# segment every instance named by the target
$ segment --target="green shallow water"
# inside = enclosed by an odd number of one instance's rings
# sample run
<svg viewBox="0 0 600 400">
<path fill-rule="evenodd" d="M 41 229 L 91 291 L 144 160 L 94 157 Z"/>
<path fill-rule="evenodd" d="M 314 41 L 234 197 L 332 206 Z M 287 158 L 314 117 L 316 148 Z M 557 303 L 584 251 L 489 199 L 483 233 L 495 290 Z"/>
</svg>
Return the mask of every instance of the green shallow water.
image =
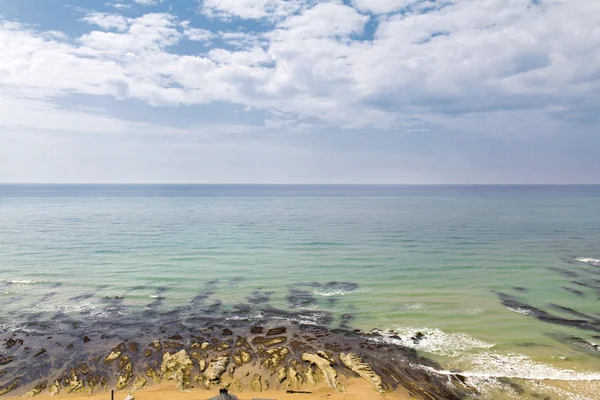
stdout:
<svg viewBox="0 0 600 400">
<path fill-rule="evenodd" d="M 598 343 L 600 332 L 544 322 L 503 306 L 496 291 L 514 296 L 524 303 L 565 318 L 577 318 L 550 305 L 567 307 L 594 318 L 600 318 L 598 305 L 600 268 L 573 259 L 577 257 L 600 258 L 600 187 L 429 187 L 141 186 L 0 186 L 0 320 L 5 328 L 18 326 L 25 310 L 41 312 L 40 318 L 51 318 L 53 313 L 102 314 L 104 296 L 123 296 L 123 312 L 142 310 L 160 294 L 165 309 L 186 304 L 196 295 L 207 292 L 226 309 L 245 302 L 255 291 L 270 293 L 269 302 L 258 305 L 287 309 L 328 311 L 335 316 L 332 327 L 393 330 L 409 344 L 448 367 L 485 375 L 548 378 L 600 379 L 600 352 L 579 345 L 568 338 L 575 337 Z M 594 398 L 582 384 L 562 389 L 580 398 Z M 418 331 L 426 333 L 426 341 L 416 344 L 409 339 Z M 309 300 L 298 303 L 292 291 L 301 291 Z M 343 285 L 323 286 L 330 282 L 349 282 L 359 286 Z"/>
</svg>

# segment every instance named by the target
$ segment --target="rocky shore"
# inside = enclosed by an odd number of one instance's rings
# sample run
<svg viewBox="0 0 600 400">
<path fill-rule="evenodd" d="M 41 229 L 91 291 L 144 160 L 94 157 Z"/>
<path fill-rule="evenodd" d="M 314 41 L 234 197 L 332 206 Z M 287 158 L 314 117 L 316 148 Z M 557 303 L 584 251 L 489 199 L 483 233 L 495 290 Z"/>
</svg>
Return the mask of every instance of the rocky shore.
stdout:
<svg viewBox="0 0 600 400">
<path fill-rule="evenodd" d="M 273 390 L 283 393 L 304 392 L 320 386 L 329 387 L 333 392 L 344 393 L 346 388 L 343 382 L 349 378 L 364 380 L 370 387 L 375 398 L 403 389 L 416 399 L 460 399 L 478 395 L 460 374 L 443 375 L 432 372 L 441 368 L 433 362 L 418 356 L 415 351 L 405 347 L 382 343 L 376 340 L 378 334 L 341 330 L 332 330 L 315 326 L 289 323 L 284 325 L 267 324 L 243 326 L 213 326 L 187 330 L 185 334 L 141 335 L 123 340 L 113 337 L 97 335 L 75 337 L 65 334 L 46 336 L 7 332 L 0 345 L 0 395 L 23 395 L 27 397 L 62 394 L 89 394 L 117 390 L 125 394 L 148 386 L 167 383 L 177 390 L 204 389 L 214 391 L 224 387 L 235 393 L 260 393 Z"/>
</svg>

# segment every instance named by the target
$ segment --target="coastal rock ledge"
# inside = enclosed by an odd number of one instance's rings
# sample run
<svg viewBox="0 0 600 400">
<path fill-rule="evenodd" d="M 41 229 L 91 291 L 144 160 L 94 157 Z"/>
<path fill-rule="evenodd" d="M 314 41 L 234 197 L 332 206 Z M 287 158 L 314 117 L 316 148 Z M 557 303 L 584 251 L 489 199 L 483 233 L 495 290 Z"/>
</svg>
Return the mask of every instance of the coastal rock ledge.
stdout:
<svg viewBox="0 0 600 400">
<path fill-rule="evenodd" d="M 268 326 L 218 326 L 145 337 L 108 339 L 85 332 L 91 340 L 84 341 L 65 335 L 42 337 L 11 335 L 11 339 L 24 341 L 25 345 L 6 348 L 0 358 L 5 363 L 0 370 L 0 395 L 10 394 L 31 397 L 44 393 L 52 394 L 105 392 L 112 389 L 133 392 L 153 383 L 170 382 L 180 391 L 227 388 L 234 392 L 259 392 L 267 390 L 298 391 L 327 387 L 341 393 L 346 390 L 343 383 L 348 378 L 364 379 L 370 383 L 376 396 L 390 393 L 402 388 L 414 398 L 431 400 L 440 399 L 448 400 L 478 397 L 477 391 L 465 383 L 466 379 L 458 374 L 448 376 L 434 372 L 442 368 L 432 361 L 419 357 L 413 349 L 386 343 L 376 334 L 365 334 L 304 325 Z M 39 353 L 41 347 L 45 352 Z"/>
</svg>

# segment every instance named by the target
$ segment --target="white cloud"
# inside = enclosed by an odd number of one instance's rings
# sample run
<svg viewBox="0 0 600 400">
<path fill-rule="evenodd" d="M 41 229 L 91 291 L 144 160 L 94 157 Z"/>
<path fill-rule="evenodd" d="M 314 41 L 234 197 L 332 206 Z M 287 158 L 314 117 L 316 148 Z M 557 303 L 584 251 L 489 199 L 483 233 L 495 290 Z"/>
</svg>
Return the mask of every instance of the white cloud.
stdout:
<svg viewBox="0 0 600 400">
<path fill-rule="evenodd" d="M 305 7 L 308 1 L 296 0 L 203 0 L 201 3 L 201 9 L 203 13 L 211 17 L 224 18 L 238 17 L 244 19 L 280 19 L 292 14 Z"/>
<path fill-rule="evenodd" d="M 600 89 L 600 3 L 593 0 L 552 1 L 533 6 L 529 0 L 487 1 L 456 0 L 442 8 L 427 12 L 416 8 L 402 14 L 378 16 L 374 38 L 361 36 L 370 17 L 341 2 L 322 2 L 313 6 L 308 2 L 279 0 L 220 2 L 206 0 L 202 10 L 221 16 L 268 19 L 269 30 L 263 33 L 240 31 L 211 32 L 191 25 L 170 14 L 150 13 L 137 18 L 126 18 L 118 14 L 90 13 L 83 20 L 102 28 L 83 35 L 68 43 L 56 33 L 38 32 L 30 27 L 2 21 L 0 27 L 4 39 L 0 44 L 0 82 L 4 90 L 20 98 L 46 99 L 75 93 L 139 99 L 154 105 L 204 104 L 216 101 L 225 101 L 257 109 L 277 110 L 289 115 L 347 128 L 370 127 L 385 129 L 411 129 L 432 120 L 452 119 L 455 115 L 529 109 L 550 119 L 569 114 L 574 104 L 586 104 Z M 185 38 L 198 41 L 221 40 L 228 44 L 191 55 L 178 54 L 171 48 Z M 385 13 L 402 4 L 398 2 L 370 2 L 373 13 Z M 557 104 L 561 106 L 561 112 L 552 111 Z"/>
<path fill-rule="evenodd" d="M 417 2 L 417 0 L 352 0 L 352 4 L 358 9 L 365 12 L 370 12 L 376 14 L 382 14 L 394 12 L 402 9 L 408 6 Z"/>
<path fill-rule="evenodd" d="M 125 31 L 128 27 L 128 20 L 123 16 L 119 14 L 112 14 L 95 12 L 93 13 L 89 13 L 81 20 L 91 24 L 94 24 L 106 30 L 111 29 L 115 29 L 120 32 Z"/>
</svg>

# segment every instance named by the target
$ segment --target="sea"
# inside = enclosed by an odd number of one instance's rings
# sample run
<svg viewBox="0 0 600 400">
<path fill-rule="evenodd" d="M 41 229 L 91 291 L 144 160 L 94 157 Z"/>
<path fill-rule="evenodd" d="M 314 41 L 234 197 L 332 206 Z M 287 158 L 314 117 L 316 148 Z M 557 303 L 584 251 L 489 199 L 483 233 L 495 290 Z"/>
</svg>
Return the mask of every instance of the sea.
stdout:
<svg viewBox="0 0 600 400">
<path fill-rule="evenodd" d="M 0 185 L 0 331 L 38 329 L 65 330 L 60 315 L 82 323 L 119 316 L 146 318 L 148 309 L 168 315 L 168 310 L 181 310 L 199 297 L 206 301 L 194 311 L 231 321 L 261 319 L 269 309 L 288 310 L 296 324 L 323 324 L 336 329 L 378 331 L 377 340 L 414 348 L 419 354 L 438 362 L 445 371 L 458 371 L 478 382 L 483 398 L 520 398 L 519 392 L 499 394 L 494 387 L 509 379 L 560 399 L 600 399 L 600 186 L 531 186 L 277 185 Z"/>
</svg>

